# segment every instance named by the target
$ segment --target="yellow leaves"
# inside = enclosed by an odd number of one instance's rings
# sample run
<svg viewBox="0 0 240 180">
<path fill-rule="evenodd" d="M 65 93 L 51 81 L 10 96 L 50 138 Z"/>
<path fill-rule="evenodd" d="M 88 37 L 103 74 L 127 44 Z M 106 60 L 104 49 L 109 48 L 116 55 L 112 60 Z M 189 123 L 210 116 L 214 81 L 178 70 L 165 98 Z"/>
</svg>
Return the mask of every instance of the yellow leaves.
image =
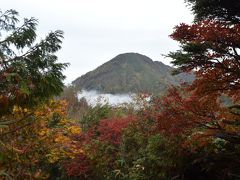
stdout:
<svg viewBox="0 0 240 180">
<path fill-rule="evenodd" d="M 15 114 L 20 113 L 24 113 L 22 112 L 27 113 L 28 111 L 28 109 L 26 108 L 22 108 L 19 106 L 14 105 L 13 108 L 13 113 Z"/>
<path fill-rule="evenodd" d="M 79 134 L 81 131 L 79 126 L 71 126 L 67 128 L 68 132 L 72 134 Z"/>
<path fill-rule="evenodd" d="M 53 149 L 50 154 L 47 154 L 46 157 L 48 161 L 48 162 L 53 163 L 57 162 L 60 158 L 59 153 L 60 152 L 56 150 L 58 149 Z"/>
<path fill-rule="evenodd" d="M 49 131 L 47 128 L 43 128 L 45 129 L 41 129 L 38 133 L 38 135 L 42 137 L 43 136 L 44 136 L 48 135 Z"/>
<path fill-rule="evenodd" d="M 66 101 L 62 100 L 58 101 L 51 100 L 49 104 L 50 107 L 54 108 L 54 112 L 59 114 L 61 116 L 65 116 L 67 112 L 67 105 L 68 105 Z"/>
<path fill-rule="evenodd" d="M 76 155 L 83 152 L 82 150 L 77 147 L 70 137 L 71 135 L 78 134 L 81 132 L 80 127 L 76 124 L 75 124 L 71 121 L 64 118 L 64 119 L 61 120 L 58 125 L 63 124 L 65 125 L 59 127 L 55 129 L 50 129 L 52 132 L 52 138 L 53 140 L 52 145 L 50 151 L 47 155 L 47 158 L 50 163 L 54 163 L 60 161 L 65 158 L 75 158 Z"/>
<path fill-rule="evenodd" d="M 19 112 L 20 108 L 19 110 L 19 106 L 14 106 L 13 109 L 13 113 L 15 113 Z"/>
<path fill-rule="evenodd" d="M 64 143 L 69 141 L 70 139 L 67 137 L 61 134 L 62 135 L 57 135 L 57 137 L 55 137 L 54 142 L 59 142 L 57 143 L 61 142 Z"/>
<path fill-rule="evenodd" d="M 46 157 L 49 163 L 55 163 L 62 160 L 63 159 L 69 158 L 74 159 L 78 154 L 83 153 L 83 150 L 78 148 L 75 146 L 69 146 L 71 147 L 64 146 L 59 144 L 59 146 L 52 149 L 51 149 L 50 153 L 46 155 Z M 70 145 L 69 143 L 68 145 Z"/>
<path fill-rule="evenodd" d="M 66 116 L 67 112 L 67 105 L 66 101 L 61 101 L 49 100 L 49 103 L 47 104 L 42 107 L 38 107 L 35 111 L 35 113 L 34 111 L 35 116 L 39 117 L 43 116 L 47 118 L 50 118 L 55 112 L 55 114 L 59 114 L 62 117 Z"/>
<path fill-rule="evenodd" d="M 83 150 L 74 145 L 73 145 L 71 149 L 71 154 L 69 154 L 69 157 L 73 159 L 74 157 L 75 159 L 75 155 L 83 154 L 85 152 Z"/>
<path fill-rule="evenodd" d="M 34 111 L 34 115 L 37 117 L 43 117 L 47 118 L 51 117 L 52 114 L 54 110 L 47 106 L 43 106 L 45 107 L 39 107 Z"/>
<path fill-rule="evenodd" d="M 62 126 L 66 125 L 68 121 L 67 119 L 61 119 L 59 123 L 58 124 Z"/>
<path fill-rule="evenodd" d="M 34 166 L 40 162 L 51 163 L 61 162 L 61 160 L 68 158 L 73 158 L 82 151 L 72 140 L 70 137 L 73 135 L 79 134 L 81 131 L 79 125 L 72 120 L 68 119 L 66 115 L 67 113 L 67 103 L 64 101 L 60 101 L 50 100 L 47 104 L 41 105 L 33 109 L 29 109 L 18 106 L 13 106 L 12 113 L 7 116 L 1 121 L 5 121 L 9 119 L 18 122 L 15 124 L 11 124 L 9 128 L 15 128 L 16 126 L 20 126 L 33 122 L 16 133 L 11 135 L 3 142 L 7 146 L 3 149 L 5 154 L 12 154 L 11 159 L 12 162 L 19 163 L 23 164 L 27 166 L 30 165 Z M 32 159 L 30 163 L 28 159 L 24 159 L 25 155 L 26 156 Z M 28 114 L 30 114 L 27 118 L 23 118 Z M 8 167 L 8 164 L 4 164 L 4 166 Z M 41 168 L 39 172 L 40 174 Z M 5 148 L 10 147 L 12 148 Z"/>
<path fill-rule="evenodd" d="M 61 160 L 61 159 L 70 158 L 72 159 L 76 157 L 74 156 L 80 153 L 80 152 L 82 153 L 83 151 L 77 147 L 77 146 L 73 144 L 71 139 L 69 137 L 62 134 L 57 134 L 55 138 L 54 139 L 54 145 L 53 143 L 49 153 L 46 155 L 47 159 L 50 163 L 55 163 Z"/>
</svg>

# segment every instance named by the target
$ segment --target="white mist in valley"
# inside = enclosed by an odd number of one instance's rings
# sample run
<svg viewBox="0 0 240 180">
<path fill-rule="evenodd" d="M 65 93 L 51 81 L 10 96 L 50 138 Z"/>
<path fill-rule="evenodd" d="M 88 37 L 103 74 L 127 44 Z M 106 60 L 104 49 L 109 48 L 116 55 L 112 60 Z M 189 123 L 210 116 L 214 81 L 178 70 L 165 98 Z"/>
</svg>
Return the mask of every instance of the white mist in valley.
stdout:
<svg viewBox="0 0 240 180">
<path fill-rule="evenodd" d="M 93 90 L 89 91 L 85 90 L 82 90 L 82 91 L 78 93 L 78 98 L 80 99 L 84 97 L 88 103 L 89 104 L 93 106 L 94 106 L 97 104 L 105 104 L 107 103 L 114 106 L 115 105 L 123 104 L 126 103 L 128 104 L 132 102 L 135 94 L 113 94 L 101 93 L 97 91 Z"/>
</svg>

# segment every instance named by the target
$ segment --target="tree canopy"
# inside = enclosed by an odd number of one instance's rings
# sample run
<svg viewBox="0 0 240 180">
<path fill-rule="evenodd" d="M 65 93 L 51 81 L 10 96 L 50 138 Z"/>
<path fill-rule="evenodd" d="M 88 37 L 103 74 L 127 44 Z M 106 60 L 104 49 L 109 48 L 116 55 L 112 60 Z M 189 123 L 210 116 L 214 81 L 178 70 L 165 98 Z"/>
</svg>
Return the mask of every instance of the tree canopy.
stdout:
<svg viewBox="0 0 240 180">
<path fill-rule="evenodd" d="M 239 36 L 240 28 L 239 24 L 231 25 L 214 21 L 210 21 L 206 20 L 195 23 L 192 25 L 182 24 L 176 27 L 174 32 L 171 36 L 173 39 L 179 41 L 181 44 L 181 48 L 179 51 L 170 53 L 170 57 L 174 58 L 173 59 L 172 63 L 176 66 L 182 71 L 189 71 L 194 70 L 196 74 L 202 80 L 195 81 L 196 87 L 202 91 L 202 93 L 204 88 L 205 93 L 214 92 L 227 93 L 233 95 L 239 94 L 240 82 L 239 83 L 240 71 L 240 58 L 239 51 L 240 47 L 239 45 L 240 41 Z"/>
<path fill-rule="evenodd" d="M 38 41 L 37 40 L 36 28 L 38 23 L 34 17 L 29 19 L 25 18 L 23 20 L 19 19 L 19 15 L 17 11 L 13 10 L 8 10 L 4 12 L 0 11 L 0 96 L 1 114 L 11 111 L 14 105 L 29 106 L 35 105 L 40 102 L 50 98 L 54 95 L 58 95 L 62 90 L 64 86 L 63 82 L 64 76 L 61 71 L 67 67 L 67 63 L 58 63 L 56 53 L 61 47 L 63 36 L 63 32 L 59 30 L 49 33 L 45 38 Z"/>
<path fill-rule="evenodd" d="M 233 23 L 239 23 L 240 21 L 240 14 L 239 10 L 240 6 L 240 1 L 238 0 L 184 0 L 191 6 L 191 10 L 192 10 L 195 16 L 195 20 L 198 21 L 209 19 L 216 19 L 226 21 Z"/>
</svg>

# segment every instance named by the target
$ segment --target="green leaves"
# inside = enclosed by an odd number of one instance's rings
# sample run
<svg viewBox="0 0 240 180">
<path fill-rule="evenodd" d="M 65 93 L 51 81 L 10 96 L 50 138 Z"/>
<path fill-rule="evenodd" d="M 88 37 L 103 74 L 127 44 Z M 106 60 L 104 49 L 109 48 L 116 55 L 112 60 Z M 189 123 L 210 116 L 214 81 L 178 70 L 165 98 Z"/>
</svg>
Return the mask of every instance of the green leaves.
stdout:
<svg viewBox="0 0 240 180">
<path fill-rule="evenodd" d="M 6 31 L 1 33 L 5 35 L 0 37 L 0 68 L 0 95 L 5 94 L 9 101 L 7 109 L 12 109 L 13 105 L 27 106 L 27 107 L 35 105 L 61 93 L 64 86 L 63 81 L 65 77 L 61 72 L 69 65 L 66 63 L 57 63 L 58 58 L 55 54 L 61 47 L 63 36 L 63 32 L 60 30 L 52 31 L 43 39 L 38 42 L 35 42 L 37 37 L 36 28 L 38 23 L 36 18 L 24 19 L 22 24 L 19 25 L 18 13 L 12 9 L 3 13 L 0 10 L 0 31 Z"/>
<path fill-rule="evenodd" d="M 44 50 L 45 51 L 50 53 L 54 53 L 60 49 L 61 48 L 60 44 L 62 43 L 63 35 L 63 31 L 58 30 L 54 32 L 50 32 L 45 39 L 45 41 L 43 41 L 40 43 L 42 47 Z"/>
<path fill-rule="evenodd" d="M 24 24 L 20 27 L 15 30 L 9 37 L 8 40 L 9 40 L 9 44 L 12 43 L 18 48 L 30 47 L 35 40 L 37 35 L 36 34 L 35 30 L 36 32 L 37 20 L 35 18 L 32 18 L 28 19 L 24 19 Z"/>
<path fill-rule="evenodd" d="M 195 21 L 197 21 L 205 19 L 216 19 L 222 21 L 227 21 L 233 23 L 239 23 L 239 19 L 240 15 L 239 10 L 240 6 L 240 2 L 237 0 L 186 0 L 186 2 L 188 2 L 195 16 Z"/>
<path fill-rule="evenodd" d="M 20 91 L 23 93 L 27 95 L 30 95 L 30 91 L 26 83 L 27 82 L 21 81 L 20 86 Z"/>
<path fill-rule="evenodd" d="M 178 52 L 172 52 L 167 56 L 170 57 L 175 60 L 170 63 L 172 63 L 176 66 L 179 66 L 183 64 L 188 63 L 191 61 L 191 56 L 188 54 L 186 54 L 180 51 L 176 51 Z"/>
<path fill-rule="evenodd" d="M 18 13 L 18 12 L 12 9 L 9 9 L 11 10 L 7 10 L 6 12 L 2 12 L 0 9 L 0 30 L 10 31 L 11 30 L 15 29 L 15 26 L 18 21 L 19 23 L 18 17 L 17 19 Z"/>
<path fill-rule="evenodd" d="M 7 81 L 10 81 L 8 82 L 12 81 L 12 78 L 18 76 L 18 74 L 16 73 L 7 73 L 6 76 Z"/>
</svg>

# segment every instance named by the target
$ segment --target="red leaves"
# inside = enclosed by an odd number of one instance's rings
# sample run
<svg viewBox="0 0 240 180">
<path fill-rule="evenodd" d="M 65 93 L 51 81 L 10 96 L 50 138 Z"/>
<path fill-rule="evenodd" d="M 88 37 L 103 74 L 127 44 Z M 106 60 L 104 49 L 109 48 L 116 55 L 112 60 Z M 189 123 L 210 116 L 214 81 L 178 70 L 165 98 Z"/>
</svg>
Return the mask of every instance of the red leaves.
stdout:
<svg viewBox="0 0 240 180">
<path fill-rule="evenodd" d="M 214 122 L 220 120 L 221 114 L 218 113 L 220 109 L 223 110 L 218 103 L 217 98 L 215 97 L 200 98 L 193 92 L 183 93 L 183 90 L 187 90 L 182 88 L 181 91 L 175 88 L 170 88 L 167 95 L 160 99 L 155 99 L 153 103 L 153 108 L 151 112 L 148 113 L 157 121 L 157 127 L 158 131 L 164 132 L 168 134 L 173 134 L 171 135 L 190 132 L 192 128 L 199 127 L 204 127 L 208 123 Z"/>
<path fill-rule="evenodd" d="M 198 80 L 194 81 L 192 85 L 189 89 L 194 90 L 195 90 L 198 95 L 203 96 L 211 94 L 226 94 L 232 97 L 237 96 L 239 97 L 240 91 L 240 83 L 239 78 L 236 74 L 232 73 L 228 73 L 218 68 L 214 69 L 209 69 L 204 72 L 200 70 L 197 74 L 199 78 Z"/>
<path fill-rule="evenodd" d="M 88 179 L 90 174 L 91 174 L 91 165 L 89 160 L 85 154 L 81 153 L 79 155 L 69 162 L 65 162 L 63 165 L 67 175 L 70 176 L 74 176 L 83 179 Z"/>
<path fill-rule="evenodd" d="M 179 24 L 181 25 L 175 27 L 175 29 L 174 33 L 171 34 L 170 37 L 175 40 L 182 42 L 182 41 L 185 42 L 190 40 L 188 39 L 194 39 L 197 37 L 193 37 L 194 33 L 190 26 L 184 23 Z"/>
<path fill-rule="evenodd" d="M 240 24 L 230 25 L 226 23 L 222 22 L 212 21 L 207 20 L 196 23 L 192 25 L 181 24 L 175 28 L 175 30 L 171 36 L 174 39 L 178 41 L 182 44 L 182 48 L 181 53 L 189 55 L 189 60 L 178 64 L 182 70 L 195 70 L 198 80 L 195 81 L 191 87 L 196 90 L 199 95 L 205 95 L 213 93 L 217 93 L 219 94 L 224 93 L 228 95 L 233 96 L 239 95 L 240 87 L 240 57 L 239 53 L 240 47 Z"/>
<path fill-rule="evenodd" d="M 98 131 L 100 134 L 101 135 L 97 138 L 101 141 L 106 141 L 111 143 L 115 145 L 119 145 L 121 141 L 122 130 L 128 126 L 134 119 L 133 117 L 127 117 L 125 118 L 118 118 L 107 120 L 109 119 L 103 120 L 102 119 L 99 123 Z"/>
<path fill-rule="evenodd" d="M 105 154 L 107 152 L 103 149 L 107 147 L 101 145 L 107 144 L 107 146 L 117 146 L 121 143 L 123 130 L 125 128 L 132 122 L 134 121 L 134 118 L 129 116 L 129 117 L 109 119 L 104 119 L 99 121 L 98 125 L 90 128 L 86 133 L 82 133 L 74 140 L 79 142 L 78 146 L 83 149 L 83 153 L 79 153 L 78 156 L 68 162 L 64 162 L 64 168 L 68 176 L 72 176 L 77 177 L 83 179 L 91 179 L 91 175 L 95 173 L 91 171 L 94 167 L 94 162 L 97 163 L 96 161 L 103 159 L 104 162 L 110 163 L 114 157 L 115 152 L 110 153 L 109 151 Z"/>
<path fill-rule="evenodd" d="M 105 141 L 114 145 L 116 145 L 120 144 L 122 132 L 124 128 L 126 128 L 129 124 L 135 120 L 135 118 L 131 116 L 127 116 L 129 117 L 120 118 L 106 119 L 100 120 L 97 126 L 95 126 L 91 127 L 88 131 L 82 133 L 76 136 L 75 135 L 75 139 L 79 141 L 81 145 L 84 145 L 90 143 L 90 141 L 96 139 L 101 141 Z"/>
<path fill-rule="evenodd" d="M 188 25 L 183 23 L 178 26 L 175 27 L 175 31 L 170 35 L 173 39 L 179 41 L 201 43 L 206 42 L 210 42 L 217 47 L 221 47 L 218 45 L 222 45 L 229 46 L 238 45 L 240 41 L 240 25 L 228 25 L 218 22 L 205 20 L 207 21 L 202 21 L 194 24 L 192 25 Z"/>
</svg>

